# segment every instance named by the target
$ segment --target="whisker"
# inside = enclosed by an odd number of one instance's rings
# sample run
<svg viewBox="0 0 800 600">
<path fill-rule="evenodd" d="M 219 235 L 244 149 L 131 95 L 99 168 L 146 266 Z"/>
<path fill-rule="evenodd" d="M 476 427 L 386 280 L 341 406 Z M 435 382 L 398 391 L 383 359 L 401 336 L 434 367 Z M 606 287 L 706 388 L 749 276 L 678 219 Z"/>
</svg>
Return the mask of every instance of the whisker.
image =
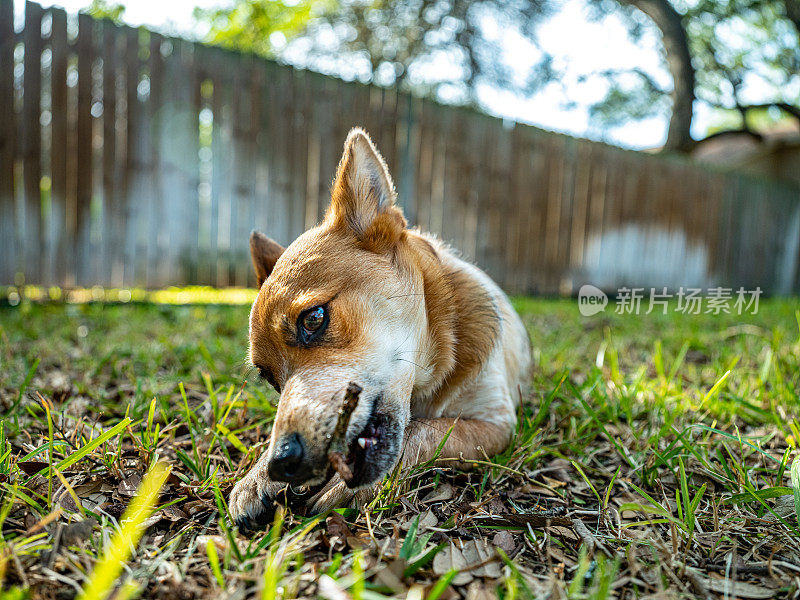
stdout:
<svg viewBox="0 0 800 600">
<path fill-rule="evenodd" d="M 394 359 L 397 361 L 401 361 L 409 363 L 425 371 L 426 373 L 431 374 L 432 370 L 407 359 L 399 358 Z"/>
<path fill-rule="evenodd" d="M 426 418 L 412 417 L 410 421 L 429 428 L 445 436 L 450 429 L 449 427 L 443 429 L 436 426 L 431 423 L 430 419 Z M 455 434 L 453 429 L 450 434 L 449 438 L 461 442 L 465 442 L 465 440 Z"/>
<path fill-rule="evenodd" d="M 418 293 L 400 294 L 387 297 L 386 299 L 391 299 L 403 297 L 418 296 L 423 296 L 424 292 L 422 293 Z"/>
</svg>

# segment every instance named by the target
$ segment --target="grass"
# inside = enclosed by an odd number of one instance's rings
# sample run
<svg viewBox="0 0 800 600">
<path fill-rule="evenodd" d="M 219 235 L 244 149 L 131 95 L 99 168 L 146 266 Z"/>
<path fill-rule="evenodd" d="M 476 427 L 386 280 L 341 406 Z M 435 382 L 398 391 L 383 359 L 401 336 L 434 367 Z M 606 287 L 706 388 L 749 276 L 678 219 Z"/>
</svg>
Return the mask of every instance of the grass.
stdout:
<svg viewBox="0 0 800 600">
<path fill-rule="evenodd" d="M 1 598 L 91 598 L 98 565 L 108 570 L 107 556 L 118 551 L 127 557 L 114 597 L 409 598 L 501 597 L 616 598 L 658 597 L 795 598 L 800 594 L 800 527 L 790 478 L 800 481 L 800 462 L 793 464 L 800 435 L 800 314 L 796 300 L 762 300 L 758 315 L 616 315 L 612 311 L 581 318 L 574 300 L 515 300 L 531 335 L 537 363 L 513 445 L 467 473 L 428 465 L 407 478 L 388 476 L 376 501 L 361 511 L 349 509 L 315 517 L 279 512 L 270 530 L 245 538 L 230 527 L 225 504 L 232 485 L 257 458 L 275 413 L 276 395 L 251 376 L 245 364 L 248 308 L 242 304 L 158 304 L 197 296 L 185 291 L 132 298 L 151 302 L 105 303 L 36 302 L 18 297 L 0 307 L 0 564 Z M 145 531 L 121 516 L 156 463 L 170 465 L 154 514 L 139 512 Z M 124 551 L 118 540 L 133 528 Z M 208 293 L 212 301 L 225 301 L 225 294 Z"/>
</svg>

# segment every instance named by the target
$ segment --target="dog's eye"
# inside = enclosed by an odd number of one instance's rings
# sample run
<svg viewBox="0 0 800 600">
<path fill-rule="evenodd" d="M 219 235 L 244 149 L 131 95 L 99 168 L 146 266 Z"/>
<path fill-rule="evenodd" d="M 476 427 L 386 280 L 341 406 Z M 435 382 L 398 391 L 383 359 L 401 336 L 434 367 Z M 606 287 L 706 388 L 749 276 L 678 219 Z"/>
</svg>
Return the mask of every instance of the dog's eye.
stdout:
<svg viewBox="0 0 800 600">
<path fill-rule="evenodd" d="M 304 329 L 309 333 L 313 333 L 317 331 L 322 327 L 325 317 L 325 309 L 322 307 L 315 307 L 306 312 L 303 316 L 301 321 L 303 329 Z"/>
<path fill-rule="evenodd" d="M 301 345 L 307 345 L 313 342 L 326 328 L 329 317 L 326 306 L 318 306 L 309 309 L 300 314 L 297 323 L 297 337 Z"/>
</svg>

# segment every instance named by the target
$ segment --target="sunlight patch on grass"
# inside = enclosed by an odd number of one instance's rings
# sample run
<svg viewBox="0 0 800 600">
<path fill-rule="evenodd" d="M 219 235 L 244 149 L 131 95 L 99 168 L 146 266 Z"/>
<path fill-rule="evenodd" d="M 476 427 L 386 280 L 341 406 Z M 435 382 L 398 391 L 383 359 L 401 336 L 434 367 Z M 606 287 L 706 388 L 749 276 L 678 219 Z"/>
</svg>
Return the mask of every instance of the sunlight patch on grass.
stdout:
<svg viewBox="0 0 800 600">
<path fill-rule="evenodd" d="M 252 288 L 216 288 L 204 286 L 171 287 L 155 290 L 147 290 L 140 288 L 106 288 L 99 286 L 88 288 L 63 289 L 58 287 L 45 287 L 44 286 L 0 286 L 0 299 L 14 306 L 25 300 L 36 302 L 66 302 L 72 304 L 81 304 L 91 302 L 124 303 L 134 302 L 173 305 L 204 304 L 235 305 L 244 305 L 252 303 L 259 290 Z"/>
</svg>

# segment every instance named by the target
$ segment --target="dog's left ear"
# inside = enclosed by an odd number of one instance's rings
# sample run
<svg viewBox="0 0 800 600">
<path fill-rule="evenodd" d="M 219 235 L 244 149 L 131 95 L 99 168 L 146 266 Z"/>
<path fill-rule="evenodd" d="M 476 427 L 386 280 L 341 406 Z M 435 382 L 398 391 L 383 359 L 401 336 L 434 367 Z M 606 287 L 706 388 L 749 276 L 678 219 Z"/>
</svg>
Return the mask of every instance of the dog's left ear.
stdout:
<svg viewBox="0 0 800 600">
<path fill-rule="evenodd" d="M 286 248 L 260 232 L 253 230 L 250 236 L 250 244 L 251 256 L 259 288 L 272 271 L 275 264 Z"/>
<path fill-rule="evenodd" d="M 401 210 L 394 204 L 396 196 L 394 185 L 385 162 L 364 130 L 360 128 L 355 128 L 350 131 L 345 143 L 343 155 L 339 165 L 333 187 L 331 205 L 325 218 L 336 225 L 350 229 L 365 247 L 378 252 L 386 251 L 395 245 L 404 234 L 407 224 Z"/>
</svg>

